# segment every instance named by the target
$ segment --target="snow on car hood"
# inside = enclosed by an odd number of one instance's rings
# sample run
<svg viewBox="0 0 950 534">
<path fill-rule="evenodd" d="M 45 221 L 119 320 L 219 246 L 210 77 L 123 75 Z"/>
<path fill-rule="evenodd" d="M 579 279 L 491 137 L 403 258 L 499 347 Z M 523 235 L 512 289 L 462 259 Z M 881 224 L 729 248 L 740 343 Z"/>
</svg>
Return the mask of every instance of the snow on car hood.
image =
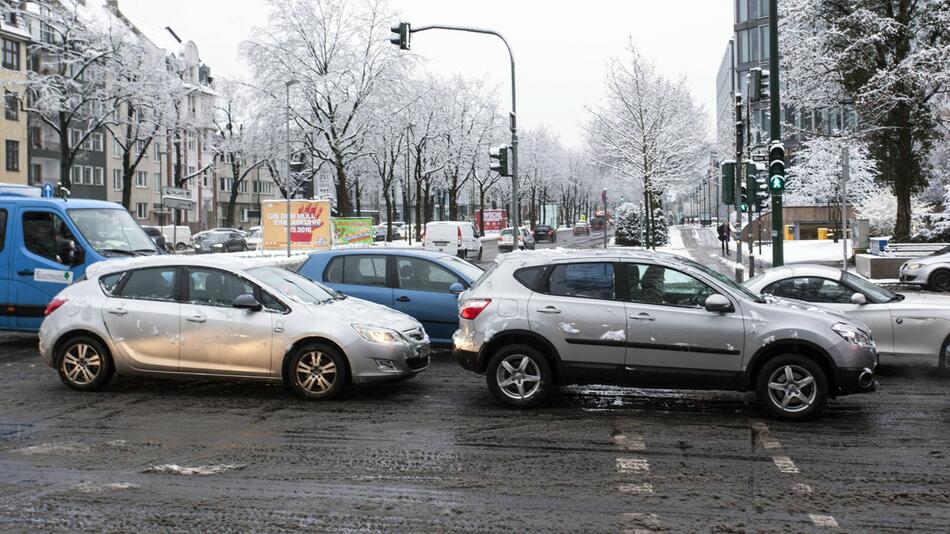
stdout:
<svg viewBox="0 0 950 534">
<path fill-rule="evenodd" d="M 817 304 L 793 299 L 782 298 L 767 294 L 762 295 L 766 305 L 777 306 L 787 309 L 812 315 L 820 313 L 847 323 L 858 325 L 865 329 L 869 328 L 864 323 L 844 313 L 821 306 Z"/>
<path fill-rule="evenodd" d="M 334 300 L 324 304 L 314 304 L 306 305 L 309 311 L 317 315 L 327 314 L 343 323 L 351 324 L 355 323 L 360 324 L 394 329 L 402 332 L 416 328 L 421 328 L 421 324 L 411 316 L 376 303 L 352 297 L 348 297 L 344 299 Z"/>
</svg>

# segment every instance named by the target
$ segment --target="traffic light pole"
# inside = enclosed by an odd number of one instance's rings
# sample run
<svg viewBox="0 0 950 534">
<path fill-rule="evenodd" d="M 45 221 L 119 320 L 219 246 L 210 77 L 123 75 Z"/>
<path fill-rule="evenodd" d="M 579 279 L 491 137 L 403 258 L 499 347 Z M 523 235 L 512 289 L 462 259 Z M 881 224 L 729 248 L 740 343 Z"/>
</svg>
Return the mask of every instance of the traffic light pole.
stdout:
<svg viewBox="0 0 950 534">
<path fill-rule="evenodd" d="M 743 282 L 742 265 L 742 247 L 743 245 L 741 237 L 743 212 L 741 208 L 742 172 L 744 170 L 742 161 L 743 141 L 742 103 L 740 94 L 736 93 L 735 98 L 736 138 L 735 195 L 735 207 L 737 222 L 738 237 L 736 241 L 736 261 L 735 278 L 737 283 Z"/>
<path fill-rule="evenodd" d="M 770 136 L 773 142 L 781 142 L 780 90 L 779 81 L 779 53 L 777 0 L 769 0 L 769 23 L 770 57 L 769 89 L 770 95 Z M 783 200 L 783 192 L 773 190 L 771 208 L 773 256 L 772 261 L 773 267 L 783 266 L 784 262 L 783 246 L 784 241 Z"/>
<path fill-rule="evenodd" d="M 492 35 L 498 37 L 505 45 L 509 54 L 511 75 L 511 106 L 510 123 L 512 156 L 511 167 L 512 191 L 512 212 L 511 217 L 513 233 L 513 250 L 518 250 L 518 242 L 520 238 L 520 210 L 518 168 L 518 140 L 516 120 L 516 87 L 515 62 L 511 47 L 502 34 L 493 30 L 471 27 L 448 25 L 429 25 L 416 28 L 410 27 L 410 33 L 415 33 L 435 29 L 455 31 Z"/>
</svg>

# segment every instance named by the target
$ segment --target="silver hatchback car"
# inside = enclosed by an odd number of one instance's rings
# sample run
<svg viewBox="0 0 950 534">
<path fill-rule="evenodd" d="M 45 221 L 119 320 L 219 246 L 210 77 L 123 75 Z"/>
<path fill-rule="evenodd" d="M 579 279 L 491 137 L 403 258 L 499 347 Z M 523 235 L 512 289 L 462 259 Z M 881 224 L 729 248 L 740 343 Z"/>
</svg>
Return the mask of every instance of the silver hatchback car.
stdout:
<svg viewBox="0 0 950 534">
<path fill-rule="evenodd" d="M 236 379 L 287 383 L 304 398 L 323 399 L 334 397 L 348 385 L 403 379 L 414 376 L 429 366 L 429 339 L 419 322 L 407 315 L 376 304 L 344 296 L 285 269 L 248 260 L 167 256 L 104 262 L 89 267 L 85 278 L 62 291 L 49 305 L 38 336 L 42 359 L 56 369 L 65 385 L 78 390 L 99 390 L 114 373 L 143 376 Z"/>
<path fill-rule="evenodd" d="M 828 397 L 875 390 L 878 355 L 867 327 L 841 314 L 759 296 L 719 274 L 691 260 L 673 255 L 634 251 L 555 251 L 516 253 L 500 258 L 470 290 L 460 295 L 460 328 L 453 337 L 453 351 L 463 368 L 487 375 L 488 387 L 497 399 L 510 406 L 525 407 L 540 403 L 557 383 L 599 383 L 685 389 L 754 390 L 763 409 L 772 416 L 793 420 L 808 418 L 819 411 Z"/>
</svg>

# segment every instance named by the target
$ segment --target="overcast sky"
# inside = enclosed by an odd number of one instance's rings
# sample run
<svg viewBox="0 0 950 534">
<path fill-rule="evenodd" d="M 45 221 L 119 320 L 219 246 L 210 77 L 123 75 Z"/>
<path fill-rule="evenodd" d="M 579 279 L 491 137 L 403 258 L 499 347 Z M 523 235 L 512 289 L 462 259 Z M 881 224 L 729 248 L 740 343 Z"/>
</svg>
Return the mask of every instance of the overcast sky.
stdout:
<svg viewBox="0 0 950 534">
<path fill-rule="evenodd" d="M 601 97 L 605 63 L 611 57 L 623 54 L 628 38 L 659 66 L 660 71 L 671 77 L 685 76 L 696 98 L 706 107 L 712 137 L 716 74 L 727 43 L 732 34 L 732 0 L 517 0 L 393 0 L 393 5 L 412 26 L 435 23 L 488 27 L 504 34 L 513 47 L 517 64 L 519 127 L 523 129 L 546 123 L 567 146 L 580 147 L 583 142 L 583 108 Z M 254 27 L 264 22 L 267 12 L 264 0 L 119 0 L 119 7 L 133 19 L 159 26 L 171 25 L 182 38 L 193 40 L 215 76 L 244 77 L 246 70 L 238 51 L 238 44 L 252 33 Z M 429 60 L 427 70 L 434 73 L 487 79 L 498 88 L 501 99 L 509 106 L 508 59 L 502 43 L 493 37 L 451 32 L 433 31 L 413 35 L 412 50 Z"/>
</svg>

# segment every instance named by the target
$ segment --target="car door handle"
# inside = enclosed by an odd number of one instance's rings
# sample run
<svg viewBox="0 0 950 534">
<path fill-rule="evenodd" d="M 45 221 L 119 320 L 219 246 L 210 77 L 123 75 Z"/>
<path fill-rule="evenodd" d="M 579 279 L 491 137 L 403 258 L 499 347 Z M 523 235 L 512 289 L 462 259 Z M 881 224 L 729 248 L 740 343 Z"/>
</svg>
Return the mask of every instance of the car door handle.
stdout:
<svg viewBox="0 0 950 534">
<path fill-rule="evenodd" d="M 547 306 L 536 310 L 540 313 L 553 314 L 560 314 L 561 310 L 556 307 L 552 306 Z"/>
<path fill-rule="evenodd" d="M 640 313 L 642 314 L 628 316 L 630 319 L 642 321 L 655 321 L 655 318 L 645 313 Z"/>
<path fill-rule="evenodd" d="M 121 307 L 115 307 L 108 309 L 108 313 L 115 315 L 123 315 L 127 314 L 127 310 Z"/>
<path fill-rule="evenodd" d="M 405 296 L 401 296 L 395 299 L 398 301 L 401 302 L 410 302 L 411 299 L 409 297 Z"/>
<path fill-rule="evenodd" d="M 196 323 L 202 323 L 206 322 L 206 316 L 196 314 L 186 317 L 186 321 Z"/>
<path fill-rule="evenodd" d="M 23 276 L 29 276 L 34 275 L 34 271 L 32 270 L 21 270 L 17 271 L 17 274 Z"/>
</svg>

